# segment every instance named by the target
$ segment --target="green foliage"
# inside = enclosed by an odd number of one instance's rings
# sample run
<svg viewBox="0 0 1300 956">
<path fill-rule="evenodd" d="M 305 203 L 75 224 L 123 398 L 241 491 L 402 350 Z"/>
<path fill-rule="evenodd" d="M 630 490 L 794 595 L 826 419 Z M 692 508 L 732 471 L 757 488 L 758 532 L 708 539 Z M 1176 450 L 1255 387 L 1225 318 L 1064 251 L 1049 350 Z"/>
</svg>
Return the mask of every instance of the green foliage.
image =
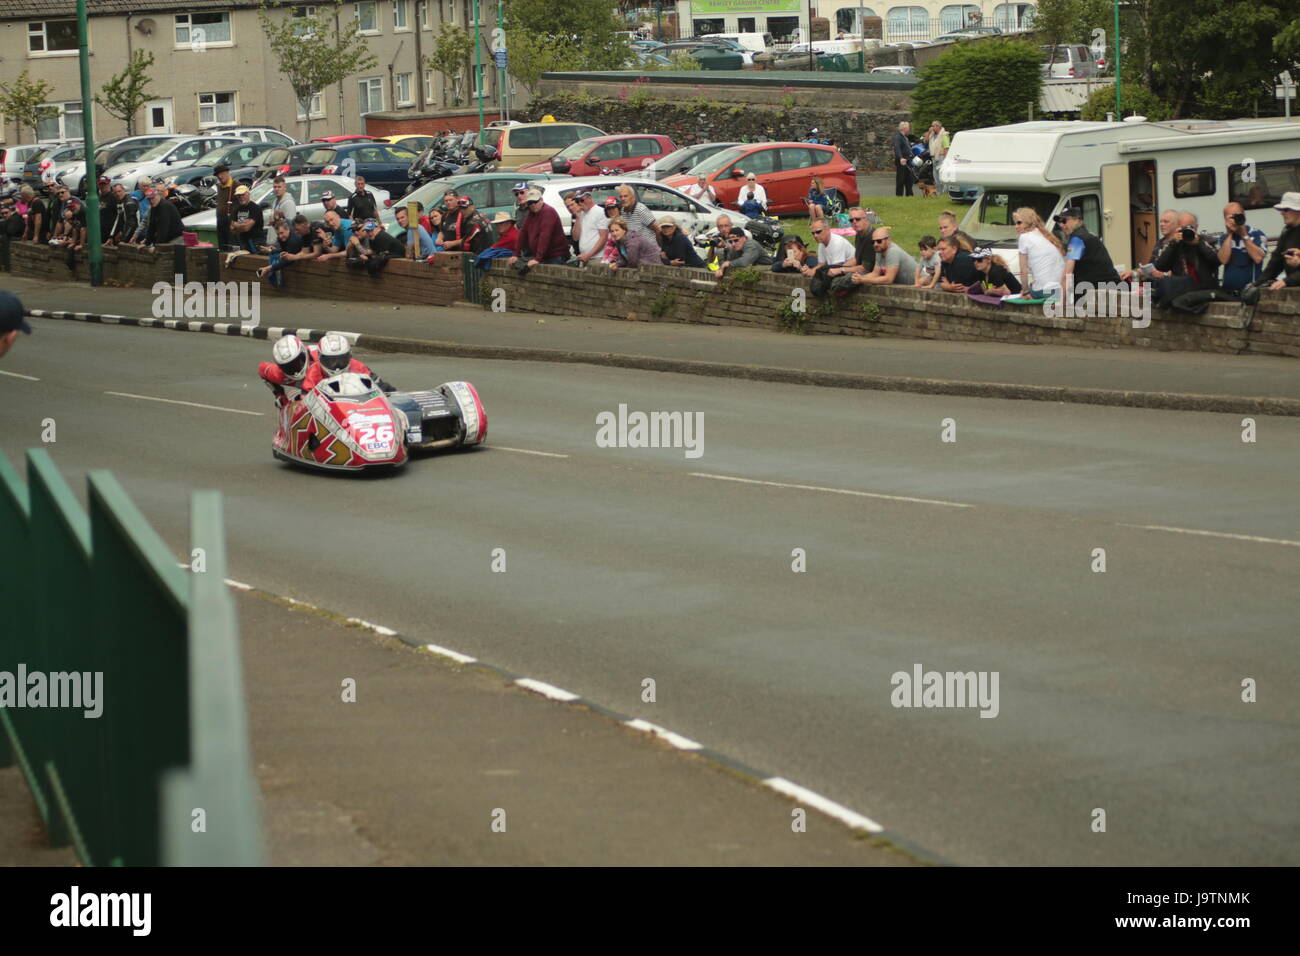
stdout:
<svg viewBox="0 0 1300 956">
<path fill-rule="evenodd" d="M 654 302 L 650 305 L 650 311 L 655 317 L 659 318 L 672 311 L 676 303 L 676 298 L 672 293 L 665 290 L 661 292 Z"/>
<path fill-rule="evenodd" d="M 794 305 L 794 299 L 792 297 L 785 300 L 778 311 L 777 320 L 778 327 L 783 331 L 793 334 L 807 335 L 810 331 L 807 326 L 807 313 L 803 310 L 795 310 Z"/>
<path fill-rule="evenodd" d="M 37 126 L 40 121 L 57 117 L 59 113 L 58 108 L 44 105 L 50 97 L 51 85 L 44 80 L 32 81 L 24 69 L 11 84 L 0 85 L 0 112 L 16 123 L 20 131 L 24 128 L 31 129 L 33 142 L 37 136 Z"/>
<path fill-rule="evenodd" d="M 1124 116 L 1141 115 L 1152 121 L 1164 121 L 1172 118 L 1172 108 L 1149 90 L 1126 79 L 1121 90 Z M 1108 112 L 1115 113 L 1115 87 L 1113 83 L 1097 89 L 1090 95 L 1081 112 L 1081 119 L 1093 121 L 1104 121 Z"/>
<path fill-rule="evenodd" d="M 642 85 L 637 84 L 630 92 L 626 99 L 626 104 L 633 109 L 640 110 L 647 107 L 657 99 L 649 89 Z"/>
<path fill-rule="evenodd" d="M 455 105 L 460 105 L 462 87 L 468 94 L 469 84 L 460 82 L 469 78 L 472 69 L 471 60 L 475 51 L 473 36 L 465 29 L 455 24 L 444 22 L 434 42 L 432 51 L 426 59 L 429 67 L 439 72 L 452 81 L 453 85 Z"/>
<path fill-rule="evenodd" d="M 358 36 L 359 23 L 354 17 L 340 16 L 338 29 L 325 4 L 319 4 L 313 17 L 272 16 L 265 5 L 258 12 L 262 30 L 268 45 L 278 61 L 280 73 L 289 84 L 300 106 L 307 104 L 312 96 L 347 78 L 375 67 L 379 61 L 369 49 L 366 38 Z M 305 138 L 310 138 L 311 124 L 310 111 L 304 110 L 307 116 Z"/>
<path fill-rule="evenodd" d="M 912 113 L 918 129 L 938 118 L 949 131 L 1005 124 L 1025 120 L 1030 102 L 1037 108 L 1041 92 L 1041 55 L 1035 45 L 1025 42 L 959 44 L 928 65 L 912 95 Z"/>
<path fill-rule="evenodd" d="M 879 305 L 874 302 L 865 302 L 860 306 L 860 311 L 863 317 L 867 321 L 874 322 L 880 320 L 881 311 Z"/>
<path fill-rule="evenodd" d="M 509 52 L 509 72 L 526 86 L 535 87 L 542 73 L 550 71 L 607 70 L 622 69 L 632 54 L 626 38 L 616 35 L 626 27 L 619 13 L 617 0 L 566 0 L 562 5 L 550 0 L 504 0 L 507 29 L 507 48 Z"/>
<path fill-rule="evenodd" d="M 96 94 L 93 99 L 110 115 L 126 124 L 127 136 L 135 135 L 135 116 L 139 109 L 148 101 L 154 98 L 154 92 L 148 88 L 150 81 L 146 71 L 154 64 L 154 53 L 137 49 L 126 67 L 103 85 L 101 94 Z"/>
<path fill-rule="evenodd" d="M 751 267 L 743 267 L 735 270 L 728 270 L 728 279 L 733 284 L 747 287 L 752 286 L 758 282 L 762 276 L 762 271 Z"/>
<path fill-rule="evenodd" d="M 1033 23 L 1034 33 L 1040 43 L 1052 46 L 1077 43 L 1091 44 L 1096 36 L 1094 30 L 1101 30 L 1105 37 L 1109 37 L 1113 27 L 1113 0 L 1039 0 Z"/>
</svg>

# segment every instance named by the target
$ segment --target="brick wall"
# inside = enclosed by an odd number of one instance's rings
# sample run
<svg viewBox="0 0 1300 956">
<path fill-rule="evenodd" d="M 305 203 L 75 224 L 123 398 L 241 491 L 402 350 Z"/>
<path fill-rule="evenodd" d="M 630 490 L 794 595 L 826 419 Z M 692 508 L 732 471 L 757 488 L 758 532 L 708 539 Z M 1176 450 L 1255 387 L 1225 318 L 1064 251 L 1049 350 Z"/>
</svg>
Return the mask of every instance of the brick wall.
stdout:
<svg viewBox="0 0 1300 956">
<path fill-rule="evenodd" d="M 280 289 L 263 283 L 263 305 L 270 303 L 278 296 L 349 301 L 386 302 L 421 305 L 446 306 L 465 298 L 460 253 L 442 253 L 432 263 L 398 260 L 391 261 L 379 276 L 373 278 L 363 270 L 350 269 L 341 260 L 295 263 L 285 270 L 285 283 Z M 235 258 L 229 267 L 222 266 L 222 281 L 256 281 L 255 270 L 267 262 L 266 257 L 246 255 Z"/>
<path fill-rule="evenodd" d="M 447 129 L 459 132 L 475 131 L 479 130 L 479 115 L 476 107 L 471 110 L 439 111 L 424 113 L 413 113 L 405 115 L 373 114 L 365 116 L 365 132 L 369 135 L 380 137 L 400 135 L 436 135 Z M 485 108 L 484 122 L 489 123 L 500 119 L 500 113 L 495 109 Z"/>
<path fill-rule="evenodd" d="M 1157 310 L 1148 329 L 1134 329 L 1127 318 L 1047 317 L 1039 307 L 986 306 L 950 293 L 894 287 L 860 291 L 849 297 L 822 302 L 809 296 L 800 326 L 812 333 L 1099 347 L 1129 347 L 1229 353 L 1245 352 L 1300 357 L 1300 290 L 1267 294 L 1253 313 L 1236 304 L 1216 303 L 1200 316 Z M 492 269 L 483 280 L 483 301 L 489 301 L 494 289 L 504 289 L 506 308 L 516 311 L 629 320 L 749 326 L 776 330 L 794 323 L 796 318 L 781 311 L 792 302 L 792 290 L 807 287 L 803 279 L 758 270 L 756 283 L 716 282 L 712 273 L 664 267 L 612 271 L 602 265 L 581 270 L 559 266 L 539 266 L 523 278 L 508 270 Z"/>
</svg>

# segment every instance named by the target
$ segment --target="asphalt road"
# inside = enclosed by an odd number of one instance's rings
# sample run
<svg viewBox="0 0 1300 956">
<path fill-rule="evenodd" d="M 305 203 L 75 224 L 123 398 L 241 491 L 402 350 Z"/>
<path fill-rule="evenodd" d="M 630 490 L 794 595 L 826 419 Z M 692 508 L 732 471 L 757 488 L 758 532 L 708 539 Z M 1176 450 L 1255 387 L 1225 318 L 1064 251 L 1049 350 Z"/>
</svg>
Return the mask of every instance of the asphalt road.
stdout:
<svg viewBox="0 0 1300 956">
<path fill-rule="evenodd" d="M 376 370 L 406 388 L 466 377 L 480 388 L 491 422 L 487 448 L 417 461 L 392 479 L 360 479 L 303 473 L 270 458 L 273 408 L 254 371 L 267 345 L 220 337 L 44 321 L 5 358 L 0 382 L 0 434 L 10 458 L 39 441 L 42 418 L 58 422 L 53 455 L 76 487 L 88 467 L 110 467 L 179 555 L 186 549 L 187 495 L 196 486 L 223 490 L 233 577 L 398 629 L 643 717 L 826 794 L 950 860 L 970 864 L 1300 864 L 1300 708 L 1296 696 L 1300 511 L 1294 505 L 1300 422 L 1262 417 L 1256 443 L 1242 443 L 1239 416 L 803 388 L 576 366 L 375 356 Z M 687 460 L 682 449 L 597 448 L 596 414 L 628 408 L 704 413 L 703 456 Z M 891 674 L 924 670 L 998 672 L 998 712 L 892 707 Z M 506 549 L 507 572 L 490 572 L 492 548 Z M 1243 679 L 1258 681 L 1258 703 L 1241 702 Z M 195 402 L 217 408 L 172 405 L 108 392 Z M 791 572 L 793 548 L 806 549 L 807 572 Z M 956 420 L 956 442 L 939 440 L 944 418 Z M 1106 549 L 1107 572 L 1092 572 L 1093 549 Z M 657 703 L 640 699 L 645 677 L 656 680 Z M 1106 811 L 1106 833 L 1092 832 L 1097 807 Z"/>
</svg>

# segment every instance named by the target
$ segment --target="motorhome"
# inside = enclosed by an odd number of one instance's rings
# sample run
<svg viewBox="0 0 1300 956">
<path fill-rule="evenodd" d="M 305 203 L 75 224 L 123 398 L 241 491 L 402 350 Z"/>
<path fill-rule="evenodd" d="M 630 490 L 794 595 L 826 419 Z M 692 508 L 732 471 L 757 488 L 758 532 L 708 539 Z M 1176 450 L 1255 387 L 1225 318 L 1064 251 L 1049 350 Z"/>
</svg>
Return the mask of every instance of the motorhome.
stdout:
<svg viewBox="0 0 1300 956">
<path fill-rule="evenodd" d="M 1081 208 L 1087 229 L 1102 238 L 1115 264 L 1122 269 L 1147 262 L 1159 237 L 1157 222 L 1162 209 L 1193 212 L 1206 233 L 1223 232 L 1223 206 L 1232 200 L 1244 205 L 1249 224 L 1275 240 L 1282 228 L 1280 213 L 1272 207 L 1286 191 L 1300 191 L 1300 122 L 1277 120 L 1191 120 L 1151 122 L 1135 116 L 1120 122 L 1046 121 L 960 131 L 953 138 L 947 160 L 938 172 L 941 182 L 982 187 L 983 193 L 964 217 L 960 228 L 978 241 L 1000 247 L 1014 246 L 1017 239 L 1011 216 L 1018 207 L 1033 207 L 1051 228 L 1051 218 L 1069 206 Z"/>
</svg>

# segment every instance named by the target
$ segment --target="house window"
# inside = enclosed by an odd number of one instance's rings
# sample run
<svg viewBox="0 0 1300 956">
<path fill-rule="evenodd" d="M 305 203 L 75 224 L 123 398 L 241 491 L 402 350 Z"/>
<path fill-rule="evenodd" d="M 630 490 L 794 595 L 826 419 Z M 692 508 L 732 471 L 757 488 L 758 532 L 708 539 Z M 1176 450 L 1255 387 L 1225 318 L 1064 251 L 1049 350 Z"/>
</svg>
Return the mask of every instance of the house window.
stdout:
<svg viewBox="0 0 1300 956">
<path fill-rule="evenodd" d="M 237 122 L 237 116 L 234 92 L 211 92 L 198 94 L 199 114 L 199 126 L 203 127 L 224 124 L 232 124 Z"/>
<path fill-rule="evenodd" d="M 395 75 L 395 93 L 396 105 L 400 107 L 413 105 L 412 92 L 412 73 L 399 73 Z"/>
<path fill-rule="evenodd" d="M 323 98 L 320 93 L 313 93 L 307 100 L 298 102 L 297 115 L 297 120 L 318 119 L 324 117 Z"/>
<path fill-rule="evenodd" d="M 175 48 L 187 47 L 198 50 L 217 45 L 232 45 L 231 21 L 229 11 L 216 13 L 195 13 L 175 15 Z"/>
<path fill-rule="evenodd" d="M 359 95 L 360 111 L 363 115 L 370 112 L 380 111 L 384 110 L 383 99 L 383 82 L 381 77 L 372 77 L 359 80 Z"/>
<path fill-rule="evenodd" d="M 393 0 L 393 19 L 395 31 L 410 31 L 408 19 L 408 0 Z"/>
<path fill-rule="evenodd" d="M 376 34 L 380 32 L 378 5 L 377 0 L 367 0 L 367 2 L 356 2 L 356 15 L 359 33 L 366 34 Z"/>
<path fill-rule="evenodd" d="M 78 51 L 78 35 L 76 20 L 54 20 L 28 23 L 28 36 L 29 54 L 49 54 L 72 53 Z"/>
<path fill-rule="evenodd" d="M 295 36 L 306 38 L 314 35 L 310 19 L 315 17 L 318 11 L 317 6 L 304 6 L 294 7 L 291 14 L 294 19 L 302 22 L 295 24 L 294 30 Z"/>
<path fill-rule="evenodd" d="M 431 29 L 430 18 L 430 0 L 416 0 L 417 12 L 421 30 Z"/>
<path fill-rule="evenodd" d="M 432 70 L 426 70 L 424 73 L 424 96 L 426 104 L 433 104 L 435 101 L 433 80 L 434 82 L 434 75 Z"/>
<path fill-rule="evenodd" d="M 57 114 L 38 121 L 37 128 L 37 142 L 56 141 L 78 139 L 83 136 L 82 117 L 82 105 L 80 101 L 53 103 L 43 105 L 58 111 Z"/>
</svg>

